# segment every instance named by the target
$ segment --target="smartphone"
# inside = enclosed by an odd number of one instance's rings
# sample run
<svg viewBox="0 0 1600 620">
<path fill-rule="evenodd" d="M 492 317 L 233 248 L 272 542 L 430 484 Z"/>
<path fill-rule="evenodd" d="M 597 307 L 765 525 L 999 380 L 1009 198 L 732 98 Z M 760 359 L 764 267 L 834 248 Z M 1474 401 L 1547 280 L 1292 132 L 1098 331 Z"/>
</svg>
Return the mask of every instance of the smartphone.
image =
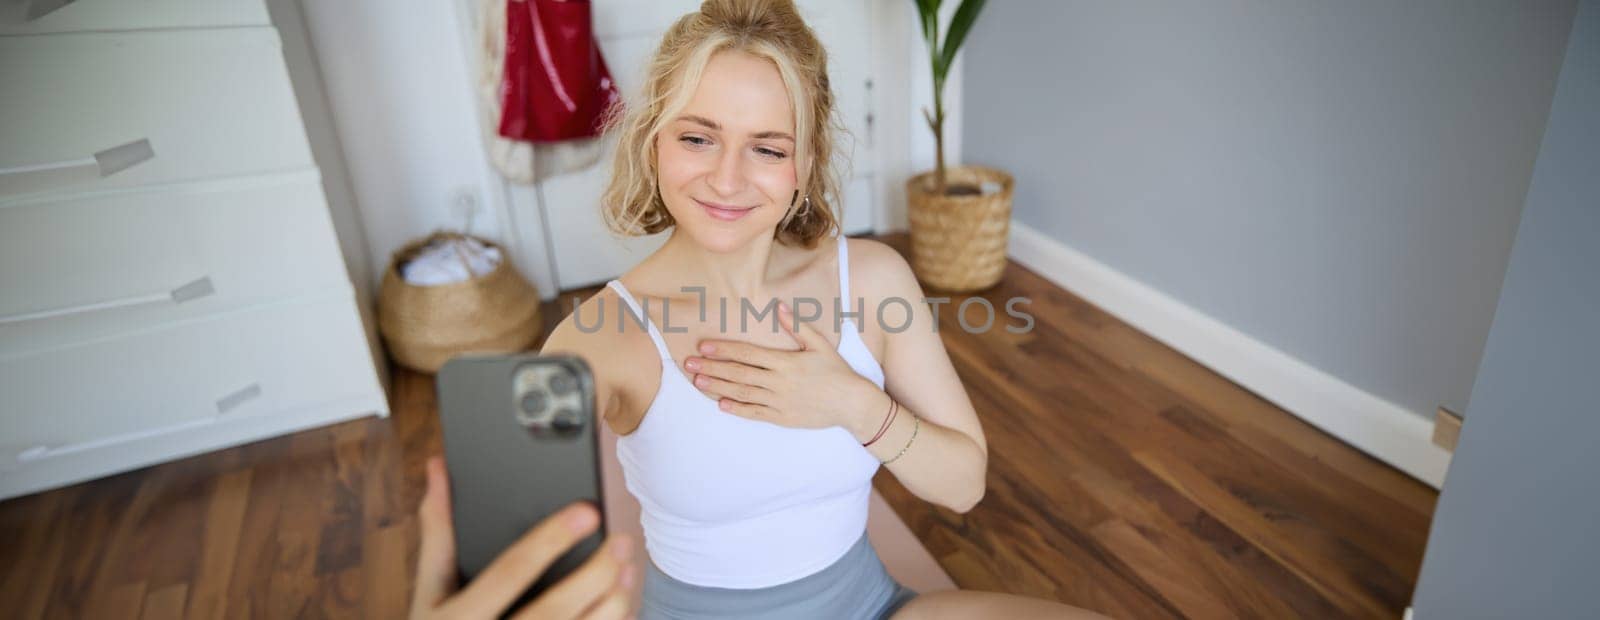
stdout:
<svg viewBox="0 0 1600 620">
<path fill-rule="evenodd" d="M 443 365 L 436 377 L 436 389 L 447 469 L 449 473 L 459 575 L 465 585 L 506 548 L 548 515 L 577 500 L 590 501 L 603 513 L 594 380 L 588 365 L 578 356 L 525 354 L 473 354 L 455 357 Z M 600 528 L 557 560 L 508 611 L 515 610 L 578 568 L 601 543 L 607 530 L 602 516 Z"/>
</svg>

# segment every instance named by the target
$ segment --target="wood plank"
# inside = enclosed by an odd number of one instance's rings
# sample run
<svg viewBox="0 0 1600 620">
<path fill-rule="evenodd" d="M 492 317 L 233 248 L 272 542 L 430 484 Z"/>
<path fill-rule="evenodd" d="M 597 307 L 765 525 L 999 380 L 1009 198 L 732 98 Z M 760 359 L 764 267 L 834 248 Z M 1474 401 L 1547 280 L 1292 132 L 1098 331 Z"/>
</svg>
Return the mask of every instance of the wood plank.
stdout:
<svg viewBox="0 0 1600 620">
<path fill-rule="evenodd" d="M 1109 520 L 1094 528 L 1093 533 L 1096 539 L 1136 570 L 1139 575 L 1154 588 L 1162 592 L 1186 617 L 1213 618 L 1237 617 L 1238 613 L 1205 589 L 1204 582 L 1198 581 L 1142 535 L 1135 527 L 1122 520 Z"/>
<path fill-rule="evenodd" d="M 413 535 L 413 530 L 407 527 L 409 518 L 395 522 L 368 534 L 363 546 L 366 554 L 361 598 L 365 615 L 376 618 L 400 618 L 407 615 L 410 601 L 410 586 L 414 565 L 407 562 L 407 547 Z"/>
<path fill-rule="evenodd" d="M 361 545 L 364 539 L 363 460 L 366 451 L 365 442 L 369 432 L 365 425 L 346 423 L 324 428 L 330 437 L 333 466 L 323 499 L 323 508 L 320 515 L 322 531 L 318 538 L 315 574 L 321 576 L 341 573 L 360 566 L 362 560 Z"/>
<path fill-rule="evenodd" d="M 143 582 L 136 582 L 107 588 L 104 594 L 97 596 L 87 607 L 87 611 L 84 617 L 99 620 L 139 620 L 147 588 Z"/>
<path fill-rule="evenodd" d="M 1296 546 L 1296 540 L 1272 525 L 1269 520 L 1197 471 L 1180 460 L 1156 453 L 1140 452 L 1133 456 L 1169 484 L 1235 530 L 1248 538 L 1256 546 L 1288 567 L 1349 615 L 1374 617 L 1385 616 L 1393 612 L 1380 602 L 1362 594 L 1364 588 L 1351 577 L 1340 572 L 1321 570 L 1317 567 L 1325 560 Z"/>
<path fill-rule="evenodd" d="M 203 520 L 212 490 L 212 473 L 201 470 L 203 462 L 197 457 L 161 466 L 165 478 L 160 495 L 153 503 L 145 518 L 149 528 L 148 534 L 137 540 L 139 558 L 135 570 L 144 577 L 150 592 L 159 592 L 174 584 L 183 584 L 185 600 L 200 556 L 201 538 L 195 534 L 204 528 Z"/>
<path fill-rule="evenodd" d="M 183 620 L 187 598 L 188 587 L 186 583 L 176 583 L 151 592 L 146 596 L 143 609 L 140 616 L 141 620 Z"/>
<path fill-rule="evenodd" d="M 1182 567 L 1188 579 L 1201 584 L 1231 607 L 1235 617 L 1290 618 L 1320 618 L 1340 615 L 1338 609 L 1287 569 L 1262 553 L 1242 537 L 1163 483 L 1147 483 L 1141 488 L 1132 487 L 1095 470 L 1084 470 L 1071 477 L 1075 492 L 1095 499 L 1128 523 L 1167 555 L 1170 561 Z"/>
<path fill-rule="evenodd" d="M 306 614 L 313 617 L 326 618 L 385 617 L 362 612 L 362 597 L 365 585 L 362 567 L 358 565 L 337 572 L 320 575 L 312 604 L 307 610 Z M 386 606 L 393 603 L 383 602 Z"/>
<path fill-rule="evenodd" d="M 1294 455 L 1292 464 L 1301 466 L 1301 471 L 1313 471 L 1304 466 L 1313 463 L 1323 464 L 1320 470 L 1341 472 L 1344 477 L 1360 480 L 1362 486 L 1383 496 L 1394 505 L 1405 509 L 1392 512 L 1396 517 L 1424 521 L 1430 520 L 1438 494 L 1434 489 L 1336 439 L 1198 364 L 1142 365 L 1141 371 L 1201 406 L 1204 411 L 1228 421 L 1233 432 L 1245 444 L 1271 450 L 1280 444 L 1291 445 Z M 1268 456 L 1288 460 L 1292 453 L 1285 449 Z"/>
<path fill-rule="evenodd" d="M 97 569 L 103 561 L 119 515 L 133 499 L 138 487 L 138 476 L 121 475 L 87 482 L 84 491 L 61 514 L 69 536 L 61 552 L 61 563 L 55 576 L 47 615 L 53 617 L 82 617 L 87 615 L 87 605 L 94 597 L 95 592 L 91 591 Z"/>
<path fill-rule="evenodd" d="M 334 455 L 334 437 L 326 427 L 293 435 L 289 450 L 293 465 L 286 473 L 284 499 L 279 509 L 278 529 L 274 534 L 276 549 L 276 562 L 267 585 L 269 593 L 267 618 L 302 617 L 306 615 L 321 586 L 317 571 L 318 554 L 324 522 L 332 508 L 333 489 L 337 466 Z"/>
<path fill-rule="evenodd" d="M 253 470 L 243 469 L 224 473 L 217 478 L 204 523 L 201 559 L 191 587 L 190 602 L 187 615 L 191 618 L 206 619 L 224 617 L 227 607 L 227 597 L 240 543 L 241 529 L 251 489 Z"/>
<path fill-rule="evenodd" d="M 243 513 L 237 549 L 231 570 L 233 575 L 228 584 L 226 615 L 235 618 L 270 618 L 270 582 L 278 561 L 276 538 L 262 533 L 278 531 L 278 520 L 286 490 L 286 478 L 293 462 L 289 460 L 289 441 L 271 440 L 244 446 L 247 461 L 253 463 L 250 491 Z"/>
<path fill-rule="evenodd" d="M 16 556 L 16 562 L 0 587 L 0 608 L 14 610 L 19 618 L 44 618 L 70 531 L 63 513 L 84 488 L 73 487 L 66 490 L 53 492 L 33 503 L 32 509 L 37 511 L 38 518 L 26 524 Z"/>
<path fill-rule="evenodd" d="M 104 557 L 96 571 L 89 593 L 96 594 L 111 591 L 114 584 L 130 581 L 138 582 L 142 591 L 145 586 L 138 567 L 140 541 L 147 537 L 150 529 L 146 516 L 151 509 L 160 499 L 164 489 L 165 473 L 157 470 L 142 470 L 128 474 L 138 480 L 138 486 L 130 504 L 116 515 L 115 529 L 106 546 Z"/>
<path fill-rule="evenodd" d="M 365 535 L 390 527 L 410 513 L 412 508 L 403 503 L 402 448 L 397 430 L 393 424 L 374 423 L 364 425 L 368 435 L 364 443 L 365 453 L 357 462 L 363 470 L 361 496 L 362 502 L 362 530 Z"/>
</svg>

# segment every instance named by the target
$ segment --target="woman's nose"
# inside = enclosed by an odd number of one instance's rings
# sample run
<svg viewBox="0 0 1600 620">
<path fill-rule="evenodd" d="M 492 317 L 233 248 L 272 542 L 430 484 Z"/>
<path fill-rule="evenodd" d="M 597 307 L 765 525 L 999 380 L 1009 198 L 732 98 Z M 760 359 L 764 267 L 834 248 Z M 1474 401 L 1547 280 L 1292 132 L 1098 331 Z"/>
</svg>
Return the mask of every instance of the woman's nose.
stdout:
<svg viewBox="0 0 1600 620">
<path fill-rule="evenodd" d="M 713 190 L 725 197 L 734 197 L 743 189 L 745 182 L 742 166 L 743 163 L 738 150 L 732 149 L 725 149 L 719 156 L 716 167 L 711 173 L 709 182 Z"/>
</svg>

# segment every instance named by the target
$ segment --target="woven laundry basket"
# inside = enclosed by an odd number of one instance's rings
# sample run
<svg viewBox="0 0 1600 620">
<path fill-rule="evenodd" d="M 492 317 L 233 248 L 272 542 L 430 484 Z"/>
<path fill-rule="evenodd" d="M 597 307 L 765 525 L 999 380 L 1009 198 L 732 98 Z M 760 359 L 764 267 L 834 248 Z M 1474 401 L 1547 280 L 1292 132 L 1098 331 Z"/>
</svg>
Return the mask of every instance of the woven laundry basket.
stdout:
<svg viewBox="0 0 1600 620">
<path fill-rule="evenodd" d="M 918 175 L 907 181 L 908 211 L 913 270 L 922 282 L 932 288 L 949 292 L 972 292 L 990 288 L 998 282 L 1004 272 L 1014 183 L 1012 176 L 1000 170 L 978 166 L 955 166 L 946 169 L 947 185 L 966 184 L 981 188 L 985 183 L 999 184 L 1000 191 L 984 195 L 938 195 L 934 189 L 933 171 Z"/>
<path fill-rule="evenodd" d="M 502 353 L 526 350 L 539 336 L 542 329 L 538 291 L 512 266 L 510 255 L 501 248 L 501 261 L 492 272 L 463 281 L 441 285 L 425 286 L 408 283 L 400 276 L 399 269 L 430 243 L 439 240 L 468 238 L 461 233 L 441 231 L 411 242 L 394 253 L 381 284 L 378 313 L 379 330 L 391 356 L 397 363 L 416 370 L 434 373 L 450 358 L 466 352 Z M 486 246 L 501 247 L 481 238 L 471 237 Z"/>
</svg>

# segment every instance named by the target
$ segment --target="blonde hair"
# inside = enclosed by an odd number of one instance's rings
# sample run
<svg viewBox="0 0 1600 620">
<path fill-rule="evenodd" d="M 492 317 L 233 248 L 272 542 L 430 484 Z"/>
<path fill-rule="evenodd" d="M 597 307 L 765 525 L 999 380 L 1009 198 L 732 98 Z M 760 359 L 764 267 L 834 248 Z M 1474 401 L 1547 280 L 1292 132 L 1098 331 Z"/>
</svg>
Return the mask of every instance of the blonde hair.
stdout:
<svg viewBox="0 0 1600 620">
<path fill-rule="evenodd" d="M 619 137 L 612 164 L 612 176 L 601 200 L 606 226 L 616 235 L 635 236 L 654 234 L 675 225 L 659 193 L 655 139 L 664 125 L 687 105 L 710 58 L 720 51 L 740 51 L 772 61 L 785 85 L 794 111 L 798 191 L 789 215 L 776 228 L 775 239 L 809 247 L 838 228 L 838 175 L 832 163 L 834 137 L 844 129 L 835 120 L 833 95 L 828 81 L 826 52 L 812 30 L 805 24 L 791 0 L 705 0 L 699 11 L 680 18 L 665 34 L 646 71 L 642 92 L 619 111 L 615 107 L 607 114 L 606 131 Z"/>
</svg>

